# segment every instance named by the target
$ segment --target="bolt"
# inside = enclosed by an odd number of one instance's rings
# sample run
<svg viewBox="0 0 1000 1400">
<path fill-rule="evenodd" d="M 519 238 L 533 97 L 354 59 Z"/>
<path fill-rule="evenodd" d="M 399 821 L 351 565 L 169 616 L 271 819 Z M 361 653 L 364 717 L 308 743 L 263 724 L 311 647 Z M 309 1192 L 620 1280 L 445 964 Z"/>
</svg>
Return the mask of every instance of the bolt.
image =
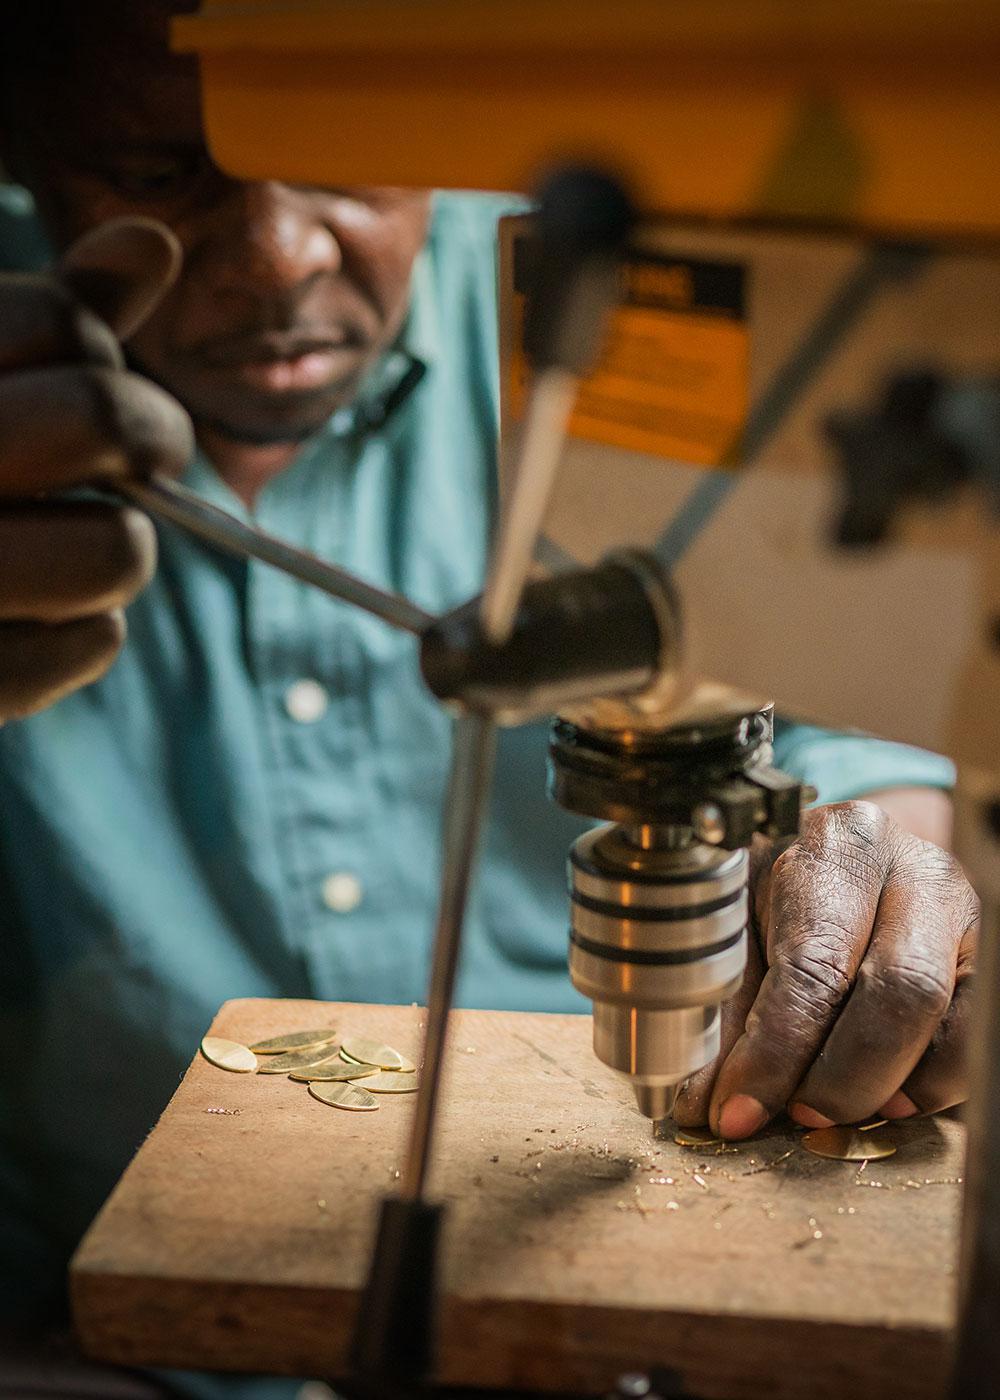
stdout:
<svg viewBox="0 0 1000 1400">
<path fill-rule="evenodd" d="M 692 826 L 697 837 L 707 845 L 720 845 L 726 836 L 725 815 L 715 803 L 700 803 L 693 810 L 691 816 Z"/>
</svg>

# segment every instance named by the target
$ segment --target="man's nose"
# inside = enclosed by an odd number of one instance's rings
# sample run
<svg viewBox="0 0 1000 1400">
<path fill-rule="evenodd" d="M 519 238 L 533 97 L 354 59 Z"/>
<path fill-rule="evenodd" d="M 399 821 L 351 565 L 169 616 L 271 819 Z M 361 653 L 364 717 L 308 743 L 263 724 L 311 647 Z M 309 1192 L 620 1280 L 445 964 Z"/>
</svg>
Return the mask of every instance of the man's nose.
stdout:
<svg viewBox="0 0 1000 1400">
<path fill-rule="evenodd" d="M 225 235 L 217 245 L 220 255 L 217 273 L 219 280 L 244 294 L 255 290 L 275 294 L 287 293 L 309 282 L 315 275 L 338 273 L 342 263 L 341 247 L 331 227 L 322 221 L 307 193 L 298 191 L 277 182 L 250 182 L 233 187 L 226 202 Z"/>
</svg>

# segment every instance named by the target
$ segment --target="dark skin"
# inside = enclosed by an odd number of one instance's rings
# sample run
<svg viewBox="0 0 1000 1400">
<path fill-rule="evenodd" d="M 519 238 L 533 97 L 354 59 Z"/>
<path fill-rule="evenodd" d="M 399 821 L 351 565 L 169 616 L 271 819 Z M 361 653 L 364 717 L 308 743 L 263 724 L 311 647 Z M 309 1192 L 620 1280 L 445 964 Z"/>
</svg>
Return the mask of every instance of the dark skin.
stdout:
<svg viewBox="0 0 1000 1400">
<path fill-rule="evenodd" d="M 74 245 L 53 277 L 0 281 L 0 719 L 28 714 L 104 672 L 123 641 L 122 609 L 153 572 L 154 538 L 148 521 L 134 510 L 47 504 L 37 493 L 134 472 L 182 470 L 197 437 L 230 485 L 248 502 L 338 407 L 350 402 L 365 374 L 394 338 L 405 315 L 412 264 L 426 234 L 428 196 L 396 190 L 319 190 L 233 180 L 214 168 L 202 141 L 195 70 L 188 61 L 168 55 L 155 23 L 156 5 L 134 0 L 127 40 L 87 7 L 89 53 L 75 53 L 73 82 L 34 83 L 5 161 L 33 189 L 60 247 Z M 937 795 L 910 796 L 903 829 L 886 814 L 901 795 L 885 794 L 882 807 L 853 802 L 808 813 L 801 838 L 784 850 L 761 840 L 755 848 L 749 966 L 743 989 L 725 1009 L 722 1056 L 684 1086 L 675 1114 L 682 1123 L 710 1122 L 728 1137 L 745 1137 L 786 1106 L 800 1122 L 851 1121 L 877 1110 L 899 1118 L 956 1104 L 967 1092 L 963 1056 L 977 921 L 976 900 L 954 860 L 910 831 L 944 833 L 947 807 Z M 155 219 L 174 236 L 154 226 L 100 228 L 110 218 L 136 214 Z M 125 341 L 132 369 L 125 369 L 114 332 Z"/>
<path fill-rule="evenodd" d="M 130 43 L 115 63 L 113 40 L 99 67 L 77 68 L 72 80 L 47 93 L 46 133 L 71 133 L 20 146 L 14 155 L 62 248 L 104 221 L 137 214 L 165 223 L 180 243 L 184 269 L 155 310 L 128 341 L 129 359 L 182 402 L 194 421 L 199 439 L 239 495 L 251 503 L 258 490 L 335 411 L 352 400 L 364 376 L 397 335 L 407 310 L 412 264 L 426 237 L 430 198 L 425 192 L 383 188 L 328 190 L 230 179 L 215 166 L 203 143 L 196 64 Z"/>
</svg>

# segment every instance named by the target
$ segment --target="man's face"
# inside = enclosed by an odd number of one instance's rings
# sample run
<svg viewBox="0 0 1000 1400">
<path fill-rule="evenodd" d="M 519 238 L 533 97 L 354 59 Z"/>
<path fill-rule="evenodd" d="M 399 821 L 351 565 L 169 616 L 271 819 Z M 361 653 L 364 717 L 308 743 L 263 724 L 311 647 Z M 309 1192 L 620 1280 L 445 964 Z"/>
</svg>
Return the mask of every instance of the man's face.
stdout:
<svg viewBox="0 0 1000 1400">
<path fill-rule="evenodd" d="M 242 443 L 278 443 L 305 439 L 353 397 L 364 374 L 394 338 L 406 313 L 412 265 L 427 233 L 428 195 L 388 188 L 327 190 L 231 180 L 214 167 L 203 144 L 196 68 L 191 60 L 170 56 L 158 38 L 137 46 L 113 32 L 77 63 L 70 82 L 53 82 L 42 95 L 44 118 L 20 127 L 40 134 L 22 140 L 14 154 L 19 172 L 31 184 L 58 243 L 65 245 L 83 231 L 115 215 L 143 214 L 171 226 L 184 248 L 184 267 L 176 287 L 127 347 L 140 367 L 179 398 L 197 423 Z"/>
</svg>

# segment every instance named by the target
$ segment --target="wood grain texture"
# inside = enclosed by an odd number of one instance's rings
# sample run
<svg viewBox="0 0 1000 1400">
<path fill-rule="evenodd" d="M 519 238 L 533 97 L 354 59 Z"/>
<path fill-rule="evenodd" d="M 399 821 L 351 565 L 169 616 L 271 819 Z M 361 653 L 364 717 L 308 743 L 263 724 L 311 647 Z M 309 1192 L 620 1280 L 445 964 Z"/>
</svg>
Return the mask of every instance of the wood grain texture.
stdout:
<svg viewBox="0 0 1000 1400">
<path fill-rule="evenodd" d="M 817 1159 L 798 1148 L 799 1133 L 784 1127 L 740 1148 L 687 1150 L 653 1138 L 628 1089 L 592 1057 L 588 1018 L 468 1011 L 456 1015 L 433 1185 L 448 1204 L 439 1379 L 449 1384 L 600 1392 L 621 1370 L 658 1364 L 677 1367 L 692 1392 L 712 1400 L 884 1400 L 930 1400 L 941 1395 L 953 1309 L 963 1130 L 948 1119 L 897 1126 L 898 1154 L 868 1167 Z M 81 1245 L 71 1271 L 79 1339 L 92 1356 L 131 1365 L 153 1364 L 332 1376 L 341 1375 L 367 1262 L 378 1198 L 393 1187 L 413 1103 L 409 1095 L 384 1099 L 379 1113 L 350 1115 L 312 1100 L 304 1085 L 277 1077 L 225 1074 L 199 1057 Z M 423 1012 L 412 1008 L 243 1000 L 222 1007 L 211 1033 L 242 1041 L 325 1023 L 376 1036 L 416 1058 Z"/>
</svg>

